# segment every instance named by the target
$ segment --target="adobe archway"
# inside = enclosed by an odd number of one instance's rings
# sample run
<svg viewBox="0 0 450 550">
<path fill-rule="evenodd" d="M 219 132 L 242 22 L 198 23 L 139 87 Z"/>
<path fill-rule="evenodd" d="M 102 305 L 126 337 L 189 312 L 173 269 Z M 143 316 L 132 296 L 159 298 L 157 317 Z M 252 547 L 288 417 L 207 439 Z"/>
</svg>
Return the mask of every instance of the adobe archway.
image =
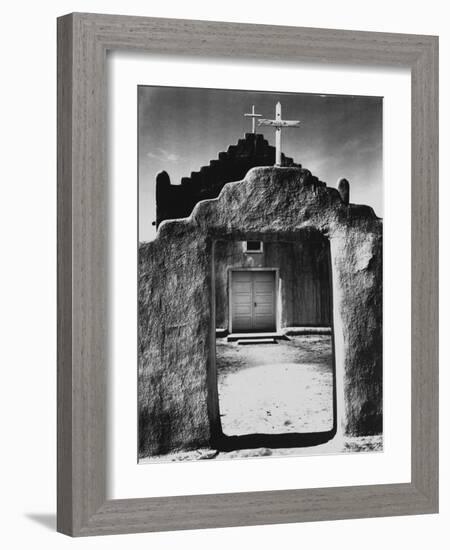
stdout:
<svg viewBox="0 0 450 550">
<path fill-rule="evenodd" d="M 141 245 L 139 254 L 139 455 L 143 456 L 212 445 L 218 433 L 218 407 L 213 352 L 215 326 L 213 292 L 213 244 L 215 240 L 279 234 L 295 236 L 311 228 L 329 239 L 332 265 L 338 431 L 350 435 L 366 435 L 382 432 L 382 223 L 369 207 L 343 203 L 338 191 L 322 184 L 306 170 L 299 168 L 253 168 L 242 181 L 226 184 L 218 198 L 198 203 L 190 217 L 162 223 L 155 241 Z"/>
</svg>

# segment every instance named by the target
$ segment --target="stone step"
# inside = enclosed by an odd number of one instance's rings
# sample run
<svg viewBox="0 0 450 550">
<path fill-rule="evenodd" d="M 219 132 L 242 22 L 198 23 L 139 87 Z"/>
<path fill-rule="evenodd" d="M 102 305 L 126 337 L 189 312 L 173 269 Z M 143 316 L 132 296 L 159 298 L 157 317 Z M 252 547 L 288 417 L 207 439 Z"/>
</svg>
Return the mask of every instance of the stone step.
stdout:
<svg viewBox="0 0 450 550">
<path fill-rule="evenodd" d="M 265 332 L 263 333 L 232 333 L 227 336 L 227 341 L 231 342 L 240 340 L 244 341 L 245 340 L 257 340 L 266 339 L 273 338 L 271 339 L 282 338 L 287 338 L 283 333 L 275 332 Z"/>
<path fill-rule="evenodd" d="M 287 335 L 314 335 L 331 334 L 332 332 L 331 327 L 319 327 L 316 326 L 312 327 L 287 327 L 283 329 L 283 333 Z"/>
<path fill-rule="evenodd" d="M 237 344 L 240 345 L 264 344 L 273 344 L 278 342 L 273 338 L 257 338 L 255 339 L 241 339 L 237 340 Z"/>
<path fill-rule="evenodd" d="M 289 340 L 288 336 L 301 335 L 331 335 L 332 331 L 331 327 L 322 327 L 314 326 L 312 327 L 285 327 L 279 332 L 249 333 L 232 333 L 227 336 L 227 341 L 232 342 L 239 340 L 272 338 Z M 226 334 L 226 329 L 216 329 L 216 337 L 224 337 Z"/>
</svg>

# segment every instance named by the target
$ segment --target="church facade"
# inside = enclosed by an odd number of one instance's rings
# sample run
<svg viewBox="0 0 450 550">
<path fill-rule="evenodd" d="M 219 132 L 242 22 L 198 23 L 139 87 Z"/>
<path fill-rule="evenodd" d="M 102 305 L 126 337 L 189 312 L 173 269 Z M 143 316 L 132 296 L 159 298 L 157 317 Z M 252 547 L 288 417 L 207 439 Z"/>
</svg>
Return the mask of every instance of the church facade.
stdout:
<svg viewBox="0 0 450 550">
<path fill-rule="evenodd" d="M 292 242 L 275 239 L 271 241 L 245 240 L 231 242 L 218 240 L 215 244 L 215 259 L 216 328 L 221 333 L 279 332 L 299 328 L 317 328 L 329 330 L 331 323 L 331 291 L 330 254 L 328 242 L 318 234 L 297 242 Z M 217 198 L 226 183 L 242 180 L 251 168 L 274 165 L 275 159 L 275 147 L 270 146 L 263 135 L 249 133 L 235 145 L 230 147 L 208 165 L 182 179 L 181 185 L 171 185 L 169 177 L 165 171 L 157 176 L 156 197 L 157 227 L 165 220 L 188 217 L 198 202 Z M 283 167 L 296 167 L 315 185 L 325 187 L 324 183 L 283 154 L 282 161 Z M 348 185 L 346 194 L 343 199 L 348 202 Z"/>
<path fill-rule="evenodd" d="M 331 188 L 291 159 L 282 157 L 281 166 L 273 166 L 276 152 L 259 133 L 248 135 L 179 185 L 172 185 L 166 172 L 159 174 L 157 180 L 157 238 L 139 247 L 139 453 L 141 457 L 204 446 L 225 447 L 229 444 L 221 430 L 215 359 L 215 339 L 218 334 L 287 332 L 299 330 L 332 332 L 335 366 L 335 432 L 355 436 L 382 433 L 382 222 L 369 206 L 350 204 L 348 182 L 341 179 L 337 189 Z M 295 445 L 304 446 L 301 433 Z"/>
</svg>

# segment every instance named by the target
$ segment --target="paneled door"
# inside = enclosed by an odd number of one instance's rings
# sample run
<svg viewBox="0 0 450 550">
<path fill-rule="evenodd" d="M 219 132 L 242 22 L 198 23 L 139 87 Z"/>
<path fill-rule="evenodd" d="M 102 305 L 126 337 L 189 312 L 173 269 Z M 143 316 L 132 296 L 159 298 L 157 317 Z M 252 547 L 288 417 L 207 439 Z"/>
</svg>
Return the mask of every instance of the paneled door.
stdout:
<svg viewBox="0 0 450 550">
<path fill-rule="evenodd" d="M 275 300 L 275 271 L 232 271 L 231 293 L 232 323 L 232 332 L 268 332 L 276 330 Z"/>
</svg>

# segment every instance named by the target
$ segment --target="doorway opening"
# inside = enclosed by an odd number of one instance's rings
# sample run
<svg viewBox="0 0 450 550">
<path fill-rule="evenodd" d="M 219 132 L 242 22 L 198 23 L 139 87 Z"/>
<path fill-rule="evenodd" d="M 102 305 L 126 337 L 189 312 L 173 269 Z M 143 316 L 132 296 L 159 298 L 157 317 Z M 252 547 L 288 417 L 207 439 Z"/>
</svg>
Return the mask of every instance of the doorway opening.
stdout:
<svg viewBox="0 0 450 550">
<path fill-rule="evenodd" d="M 230 332 L 243 333 L 276 332 L 276 289 L 277 271 L 273 269 L 269 270 L 259 268 L 255 269 L 231 269 L 229 275 L 230 313 Z"/>
<path fill-rule="evenodd" d="M 248 254 L 242 241 L 216 241 L 214 258 L 216 322 L 215 362 L 217 371 L 218 402 L 221 428 L 220 447 L 225 449 L 309 446 L 328 441 L 336 432 L 335 368 L 332 311 L 331 263 L 329 241 L 318 232 L 307 232 L 304 237 L 287 240 L 265 238 L 261 254 Z"/>
</svg>

